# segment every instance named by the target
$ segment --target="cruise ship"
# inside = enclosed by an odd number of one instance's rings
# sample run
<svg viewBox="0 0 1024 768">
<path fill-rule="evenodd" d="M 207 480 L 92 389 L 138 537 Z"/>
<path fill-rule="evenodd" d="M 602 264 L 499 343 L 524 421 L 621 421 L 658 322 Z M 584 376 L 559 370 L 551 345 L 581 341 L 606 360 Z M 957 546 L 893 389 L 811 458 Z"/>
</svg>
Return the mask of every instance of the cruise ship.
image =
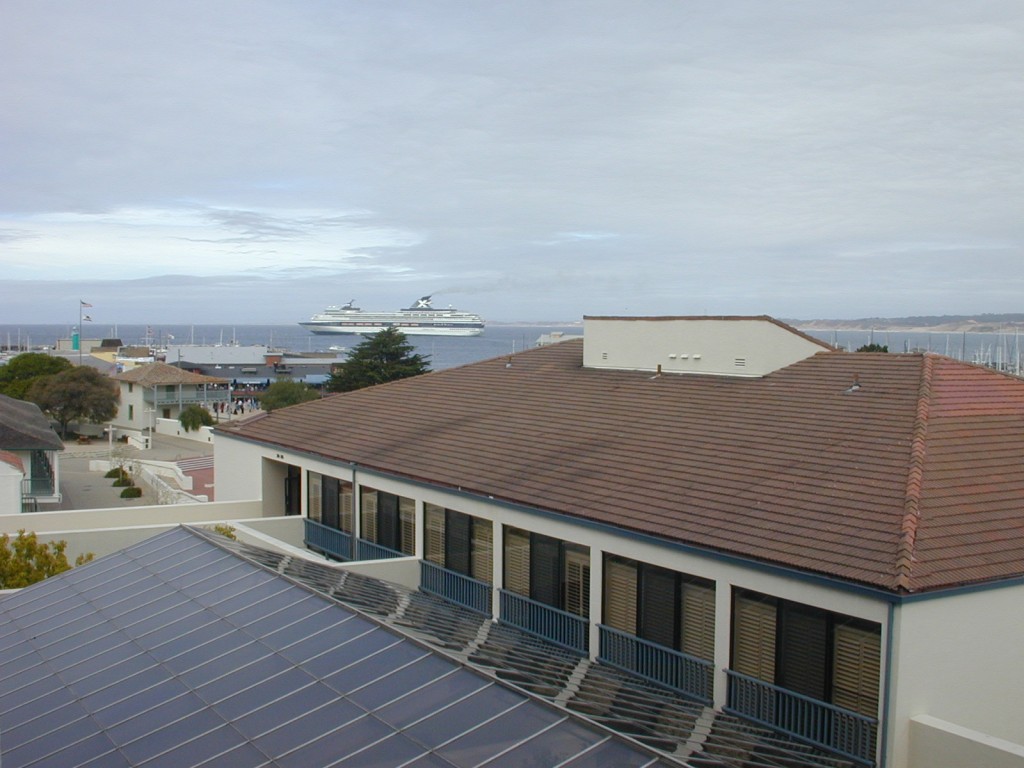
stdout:
<svg viewBox="0 0 1024 768">
<path fill-rule="evenodd" d="M 356 307 L 353 300 L 342 306 L 330 306 L 299 324 L 315 334 L 372 334 L 388 328 L 396 328 L 407 335 L 472 336 L 481 334 L 484 328 L 484 321 L 479 315 L 460 311 L 453 308 L 439 309 L 432 306 L 430 294 L 419 299 L 410 307 L 390 312 L 368 312 Z"/>
</svg>

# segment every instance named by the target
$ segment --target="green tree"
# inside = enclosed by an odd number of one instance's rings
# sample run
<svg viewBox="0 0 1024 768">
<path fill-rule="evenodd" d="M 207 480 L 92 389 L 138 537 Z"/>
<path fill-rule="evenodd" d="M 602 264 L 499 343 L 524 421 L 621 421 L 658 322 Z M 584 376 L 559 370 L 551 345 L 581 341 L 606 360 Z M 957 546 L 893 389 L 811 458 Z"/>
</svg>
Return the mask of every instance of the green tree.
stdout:
<svg viewBox="0 0 1024 768">
<path fill-rule="evenodd" d="M 41 353 L 23 353 L 16 356 L 0 367 L 0 393 L 17 399 L 26 399 L 27 392 L 35 380 L 45 376 L 53 375 L 72 368 L 72 363 L 65 358 Z"/>
<path fill-rule="evenodd" d="M 888 346 L 875 343 L 871 343 L 862 346 L 857 349 L 856 352 L 877 352 L 888 353 Z"/>
<path fill-rule="evenodd" d="M 72 421 L 89 421 L 95 423 L 110 421 L 115 416 L 120 395 L 115 383 L 101 372 L 89 366 L 77 366 L 60 373 L 37 379 L 28 390 L 27 399 L 39 405 L 43 411 L 60 424 L 62 436 L 66 437 L 68 424 Z"/>
<path fill-rule="evenodd" d="M 0 588 L 11 589 L 24 587 L 70 569 L 65 552 L 67 544 L 63 540 L 40 544 L 35 533 L 26 533 L 23 528 L 14 539 L 7 534 L 0 537 Z M 93 555 L 89 553 L 79 556 L 74 565 L 80 565 L 93 559 Z"/>
<path fill-rule="evenodd" d="M 367 337 L 351 351 L 346 361 L 334 369 L 326 385 L 326 389 L 331 392 L 346 392 L 426 373 L 429 369 L 429 357 L 414 353 L 414 347 L 407 340 L 405 334 L 395 328 L 389 328 Z"/>
<path fill-rule="evenodd" d="M 302 382 L 283 380 L 270 384 L 260 397 L 260 404 L 262 409 L 269 412 L 281 408 L 317 399 L 321 396 L 316 389 Z"/>
<path fill-rule="evenodd" d="M 212 426 L 215 422 L 214 418 L 207 409 L 197 404 L 191 404 L 183 408 L 179 416 L 179 421 L 186 432 L 197 430 L 204 426 Z"/>
</svg>

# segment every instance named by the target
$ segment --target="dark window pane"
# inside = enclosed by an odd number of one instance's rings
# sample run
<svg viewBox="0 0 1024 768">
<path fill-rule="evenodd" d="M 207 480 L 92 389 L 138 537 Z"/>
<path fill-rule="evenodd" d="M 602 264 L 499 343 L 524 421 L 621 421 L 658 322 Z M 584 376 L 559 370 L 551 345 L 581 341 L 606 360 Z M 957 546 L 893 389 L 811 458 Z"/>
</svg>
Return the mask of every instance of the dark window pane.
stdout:
<svg viewBox="0 0 1024 768">
<path fill-rule="evenodd" d="M 793 603 L 783 603 L 781 623 L 781 638 L 779 654 L 780 668 L 778 672 L 778 684 L 793 691 L 821 700 L 825 700 L 828 656 L 828 635 L 827 616 L 824 611 Z"/>
<path fill-rule="evenodd" d="M 530 562 L 530 597 L 534 600 L 557 608 L 561 608 L 560 544 L 558 540 L 550 537 L 536 534 L 531 537 Z"/>
<path fill-rule="evenodd" d="M 644 564 L 640 571 L 641 578 L 640 591 L 641 602 L 640 635 L 643 639 L 671 648 L 677 647 L 677 609 L 679 602 L 677 591 L 677 576 L 672 571 Z"/>
<path fill-rule="evenodd" d="M 464 575 L 470 575 L 470 561 L 471 517 L 453 510 L 446 510 L 445 533 L 446 537 L 445 564 L 448 569 Z"/>
</svg>

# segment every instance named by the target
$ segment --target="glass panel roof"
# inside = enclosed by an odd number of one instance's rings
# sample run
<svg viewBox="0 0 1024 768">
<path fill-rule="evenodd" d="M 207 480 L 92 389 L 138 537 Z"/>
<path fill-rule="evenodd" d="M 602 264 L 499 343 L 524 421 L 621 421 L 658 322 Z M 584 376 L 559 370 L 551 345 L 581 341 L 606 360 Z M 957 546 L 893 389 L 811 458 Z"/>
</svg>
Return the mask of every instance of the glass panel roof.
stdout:
<svg viewBox="0 0 1024 768">
<path fill-rule="evenodd" d="M 263 569 L 269 554 L 223 546 L 201 533 L 179 528 L 1 599 L 0 605 L 0 760 L 5 768 L 32 766 L 309 766 L 479 765 L 509 749 L 519 764 L 548 765 L 549 756 L 582 759 L 597 747 L 611 742 L 621 751 L 621 765 L 676 765 L 680 764 L 526 693 L 500 684 L 465 663 L 309 588 L 309 584 L 338 586 L 338 572 L 305 562 L 296 567 L 309 581 Z M 397 606 L 399 595 L 384 590 L 375 603 L 376 610 Z M 407 615 L 445 614 L 425 605 Z M 455 621 L 456 634 L 472 630 Z"/>
</svg>

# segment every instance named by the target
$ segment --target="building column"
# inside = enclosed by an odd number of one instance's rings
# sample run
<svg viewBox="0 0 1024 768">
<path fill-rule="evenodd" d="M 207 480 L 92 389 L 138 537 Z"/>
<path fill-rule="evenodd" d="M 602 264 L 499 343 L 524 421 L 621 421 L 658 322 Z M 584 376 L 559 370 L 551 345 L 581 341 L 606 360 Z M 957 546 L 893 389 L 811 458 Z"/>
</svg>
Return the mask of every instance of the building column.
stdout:
<svg viewBox="0 0 1024 768">
<path fill-rule="evenodd" d="M 495 619 L 500 618 L 500 598 L 499 591 L 504 588 L 504 527 L 499 521 L 492 521 L 493 528 L 492 581 L 495 587 L 492 591 L 492 601 L 491 616 Z"/>
<path fill-rule="evenodd" d="M 591 546 L 590 551 L 590 584 L 589 607 L 589 657 L 594 660 L 598 657 L 600 650 L 600 635 L 599 624 L 602 617 L 603 595 L 603 552 Z"/>
<path fill-rule="evenodd" d="M 728 678 L 725 670 L 729 667 L 731 652 L 732 588 L 729 582 L 717 579 L 715 589 L 716 601 L 715 624 L 715 639 L 713 681 L 713 705 L 716 709 L 720 709 L 726 705 L 728 696 Z"/>
</svg>

